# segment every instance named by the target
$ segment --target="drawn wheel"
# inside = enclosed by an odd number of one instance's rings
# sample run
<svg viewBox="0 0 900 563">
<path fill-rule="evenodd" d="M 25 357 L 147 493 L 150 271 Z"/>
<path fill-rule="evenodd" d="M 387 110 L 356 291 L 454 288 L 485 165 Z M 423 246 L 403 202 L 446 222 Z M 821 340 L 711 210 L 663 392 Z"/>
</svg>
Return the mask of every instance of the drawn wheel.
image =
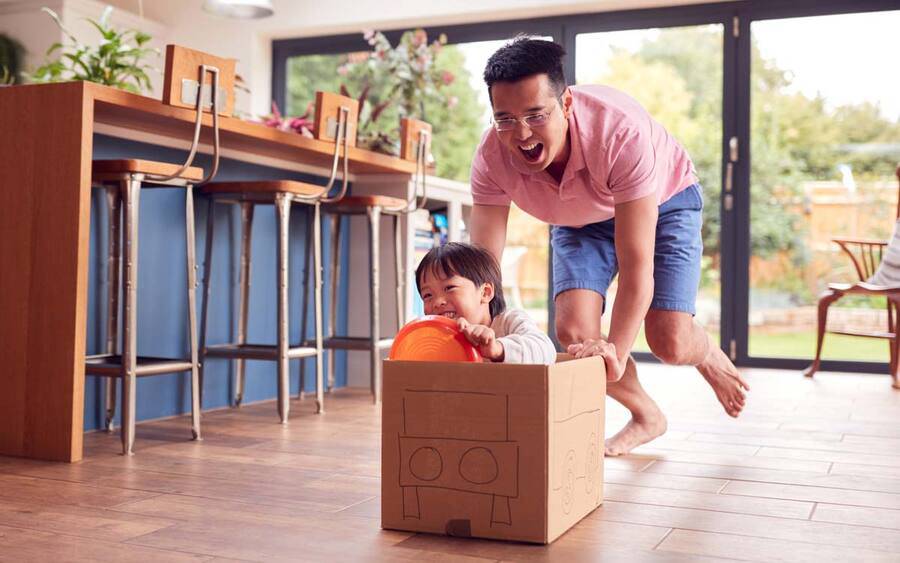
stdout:
<svg viewBox="0 0 900 563">
<path fill-rule="evenodd" d="M 599 464 L 599 450 L 596 434 L 592 434 L 587 448 L 585 480 L 585 488 L 587 493 L 592 493 L 595 486 L 596 474 Z"/>
<path fill-rule="evenodd" d="M 575 485 L 576 474 L 575 469 L 575 452 L 571 450 L 567 454 L 563 472 L 563 510 L 567 515 L 571 510 L 574 503 Z"/>
</svg>

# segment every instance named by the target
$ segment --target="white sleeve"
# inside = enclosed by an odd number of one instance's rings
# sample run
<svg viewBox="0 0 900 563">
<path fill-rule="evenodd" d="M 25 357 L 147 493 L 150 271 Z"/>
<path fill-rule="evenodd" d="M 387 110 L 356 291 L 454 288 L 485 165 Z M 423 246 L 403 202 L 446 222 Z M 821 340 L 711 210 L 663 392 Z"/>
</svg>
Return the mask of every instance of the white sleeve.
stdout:
<svg viewBox="0 0 900 563">
<path fill-rule="evenodd" d="M 490 325 L 504 348 L 504 363 L 535 364 L 542 364 L 547 365 L 555 363 L 556 357 L 556 349 L 547 334 L 540 330 L 532 319 L 523 311 L 515 309 L 509 309 L 495 318 Z"/>
</svg>

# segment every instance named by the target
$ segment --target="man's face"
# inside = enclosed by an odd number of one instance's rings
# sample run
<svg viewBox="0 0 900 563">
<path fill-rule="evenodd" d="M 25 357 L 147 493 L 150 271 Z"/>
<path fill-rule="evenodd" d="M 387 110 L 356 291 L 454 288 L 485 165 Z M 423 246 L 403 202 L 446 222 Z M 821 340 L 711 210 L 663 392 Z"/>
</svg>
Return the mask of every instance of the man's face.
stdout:
<svg viewBox="0 0 900 563">
<path fill-rule="evenodd" d="M 562 103 L 557 99 L 546 74 L 538 74 L 513 82 L 495 82 L 491 88 L 494 122 L 518 118 L 510 130 L 497 130 L 498 137 L 516 158 L 529 169 L 535 172 L 546 169 L 551 163 L 556 162 L 561 164 L 567 161 L 569 153 L 568 140 L 568 117 L 571 110 L 571 94 L 567 89 L 562 96 Z M 532 122 L 531 127 L 522 121 Z M 543 119 L 536 117 L 543 114 Z"/>
</svg>

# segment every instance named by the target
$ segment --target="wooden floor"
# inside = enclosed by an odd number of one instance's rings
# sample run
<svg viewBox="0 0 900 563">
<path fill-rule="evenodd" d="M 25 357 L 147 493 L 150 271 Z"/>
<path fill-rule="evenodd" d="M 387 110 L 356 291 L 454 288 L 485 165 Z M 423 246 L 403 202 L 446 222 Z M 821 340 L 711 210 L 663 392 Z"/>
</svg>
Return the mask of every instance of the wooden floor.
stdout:
<svg viewBox="0 0 900 563">
<path fill-rule="evenodd" d="M 118 437 L 96 432 L 86 436 L 86 461 L 71 465 L 0 458 L 0 561 L 272 561 L 460 561 L 699 561 L 732 559 L 750 561 L 900 561 L 900 392 L 891 389 L 889 377 L 829 374 L 805 381 L 797 372 L 746 371 L 752 388 L 748 408 L 738 421 L 726 417 L 699 376 L 687 369 L 641 365 L 645 386 L 671 417 L 668 435 L 624 458 L 607 458 L 605 504 L 549 547 L 381 531 L 379 524 L 379 412 L 363 391 L 341 390 L 328 397 L 326 416 L 310 415 L 314 403 L 294 401 L 291 424 L 277 425 L 274 402 L 214 412 L 204 417 L 204 442 L 190 443 L 187 417 L 138 425 L 136 456 L 120 457 Z M 611 403 L 606 432 L 610 435 L 625 419 L 625 412 Z"/>
</svg>

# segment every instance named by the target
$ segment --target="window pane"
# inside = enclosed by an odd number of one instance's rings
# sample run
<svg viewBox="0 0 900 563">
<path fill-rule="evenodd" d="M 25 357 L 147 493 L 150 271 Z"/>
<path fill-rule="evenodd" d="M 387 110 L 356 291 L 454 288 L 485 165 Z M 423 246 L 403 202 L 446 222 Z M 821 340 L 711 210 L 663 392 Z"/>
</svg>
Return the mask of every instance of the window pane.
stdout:
<svg viewBox="0 0 900 563">
<path fill-rule="evenodd" d="M 751 356 L 811 358 L 815 353 L 817 297 L 830 282 L 860 281 L 852 264 L 831 238 L 887 238 L 893 226 L 898 194 L 894 171 L 900 156 L 900 81 L 896 72 L 871 67 L 870 61 L 879 55 L 896 51 L 895 35 L 900 23 L 900 11 L 752 22 L 751 156 L 751 237 L 749 347 Z M 833 330 L 886 331 L 888 323 L 884 300 L 847 296 L 830 307 L 828 325 Z M 825 359 L 889 361 L 886 341 L 829 334 L 822 351 Z M 802 48 L 797 46 L 797 37 L 803 37 Z"/>
<path fill-rule="evenodd" d="M 703 234 L 704 248 L 700 289 L 697 300 L 697 319 L 718 344 L 720 319 L 719 236 L 720 231 L 719 198 L 721 185 L 722 99 L 722 25 L 706 25 L 688 27 L 579 34 L 576 38 L 576 79 L 578 84 L 596 83 L 612 86 L 631 95 L 684 146 L 691 156 L 702 184 L 705 201 Z M 642 330 L 635 345 L 635 351 L 649 351 Z M 607 306 L 602 329 L 608 333 L 611 308 Z M 617 285 L 615 281 L 607 294 L 609 303 L 614 302 Z"/>
</svg>

